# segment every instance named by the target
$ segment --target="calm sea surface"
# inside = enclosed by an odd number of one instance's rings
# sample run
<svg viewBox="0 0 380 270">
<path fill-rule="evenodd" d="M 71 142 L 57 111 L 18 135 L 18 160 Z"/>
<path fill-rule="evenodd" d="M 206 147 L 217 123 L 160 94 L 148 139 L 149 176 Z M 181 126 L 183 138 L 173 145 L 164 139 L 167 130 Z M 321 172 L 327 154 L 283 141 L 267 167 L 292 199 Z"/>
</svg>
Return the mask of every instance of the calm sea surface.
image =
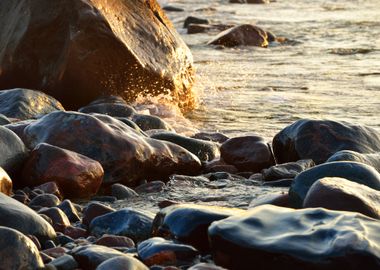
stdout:
<svg viewBox="0 0 380 270">
<path fill-rule="evenodd" d="M 266 5 L 229 4 L 227 0 L 169 0 L 161 1 L 161 5 L 170 5 L 183 8 L 186 12 L 167 12 L 178 31 L 192 51 L 197 72 L 197 80 L 195 88 L 199 101 L 198 109 L 185 116 L 191 121 L 192 126 L 205 131 L 219 131 L 233 136 L 248 133 L 257 133 L 269 139 L 285 126 L 301 118 L 325 118 L 348 121 L 353 123 L 364 124 L 380 130 L 380 0 L 347 0 L 343 1 L 305 0 L 282 0 Z M 218 49 L 205 45 L 216 33 L 188 35 L 182 27 L 184 19 L 190 15 L 209 19 L 212 23 L 233 24 L 255 24 L 274 33 L 277 37 L 285 37 L 293 41 L 288 45 L 274 45 L 268 48 L 245 47 L 236 49 Z"/>
</svg>

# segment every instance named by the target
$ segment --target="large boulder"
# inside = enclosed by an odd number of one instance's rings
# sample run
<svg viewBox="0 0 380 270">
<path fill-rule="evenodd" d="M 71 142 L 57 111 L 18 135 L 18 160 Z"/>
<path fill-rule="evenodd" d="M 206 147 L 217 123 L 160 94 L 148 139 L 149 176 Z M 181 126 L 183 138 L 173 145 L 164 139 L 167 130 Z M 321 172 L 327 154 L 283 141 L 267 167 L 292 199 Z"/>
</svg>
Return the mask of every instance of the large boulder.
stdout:
<svg viewBox="0 0 380 270">
<path fill-rule="evenodd" d="M 81 0 L 59 1 L 43 0 L 37 1 L 5 0 L 0 2 L 0 23 L 3 27 L 0 37 L 0 89 L 9 89 L 15 87 L 24 87 L 41 90 L 61 101 L 66 108 L 73 109 L 87 104 L 101 94 L 119 94 L 132 101 L 140 92 L 154 94 L 171 92 L 173 99 L 185 104 L 192 102 L 190 89 L 193 83 L 193 75 L 192 56 L 188 48 L 177 33 L 155 0 L 138 0 L 134 1 L 120 0 Z M 24 18 L 16 21 L 15 18 Z"/>
<path fill-rule="evenodd" d="M 24 166 L 22 173 L 23 185 L 30 186 L 35 186 L 53 181 L 57 184 L 64 197 L 71 198 L 88 198 L 96 194 L 102 182 L 104 173 L 103 169 L 99 162 L 77 153 L 44 143 L 41 143 L 31 152 L 27 161 Z"/>
<path fill-rule="evenodd" d="M 321 207 L 332 210 L 336 210 L 358 212 L 376 219 L 380 219 L 380 191 L 375 190 L 364 185 L 347 180 L 343 178 L 333 177 L 327 177 L 319 180 L 312 185 L 307 194 L 303 203 L 303 207 L 307 208 L 312 207 Z"/>
<path fill-rule="evenodd" d="M 278 133 L 273 140 L 273 148 L 276 159 L 278 163 L 297 161 L 301 159 L 312 159 L 316 164 L 320 164 L 326 161 L 332 155 L 341 150 L 350 150 L 362 153 L 369 153 L 380 152 L 380 133 L 373 129 L 368 127 L 358 125 L 354 125 L 344 122 L 340 122 L 325 120 L 312 120 L 304 119 L 295 122 Z"/>
<path fill-rule="evenodd" d="M 369 165 L 373 167 L 378 171 L 380 172 L 380 152 L 376 153 L 364 154 L 353 151 L 347 150 L 343 150 L 337 152 L 330 157 L 329 158 L 326 162 L 343 161 L 353 161 L 363 163 Z"/>
<path fill-rule="evenodd" d="M 359 269 L 374 270 L 380 268 L 380 223 L 376 220 L 357 213 L 338 211 L 332 211 L 321 208 L 294 210 L 287 208 L 266 205 L 254 208 L 243 215 L 238 215 L 213 223 L 209 228 L 208 233 L 214 256 L 215 263 L 232 270 L 259 269 L 273 270 L 284 269 L 323 270 L 333 270 L 338 269 L 355 270 Z"/>
<path fill-rule="evenodd" d="M 307 170 L 301 173 L 295 178 L 289 191 L 290 201 L 294 207 L 301 207 L 308 191 L 313 184 L 320 179 L 327 177 L 337 177 L 344 178 L 351 181 L 368 186 L 369 187 L 376 190 L 380 190 L 380 175 L 374 168 L 364 164 L 355 162 L 345 162 L 337 162 L 325 163 Z"/>
<path fill-rule="evenodd" d="M 35 91 L 27 89 L 19 88 L 13 89 L 0 91 L 0 113 L 8 117 L 12 118 L 16 118 L 21 120 L 25 120 L 40 116 L 55 111 L 60 110 L 64 110 L 61 104 L 55 99 L 39 91 Z"/>
<path fill-rule="evenodd" d="M 0 267 L 1 269 L 12 270 L 33 270 L 42 268 L 44 265 L 39 253 L 38 249 L 31 239 L 30 239 L 21 233 L 13 229 L 0 226 L 0 259 L 1 257 Z"/>
<path fill-rule="evenodd" d="M 54 239 L 56 236 L 55 232 L 51 225 L 30 208 L 19 202 L 1 193 L 0 194 L 0 226 L 12 228 L 17 230 L 27 235 L 34 235 L 40 240 L 41 244 L 50 239 Z"/>
<path fill-rule="evenodd" d="M 100 162 L 105 172 L 103 184 L 109 184 L 120 182 L 129 185 L 135 185 L 139 180 L 163 177 L 164 178 L 174 173 L 193 174 L 197 173 L 200 169 L 200 162 L 198 158 L 183 148 L 168 142 L 164 142 L 140 136 L 137 132 L 120 121 L 106 115 L 101 115 L 100 119 L 97 117 L 80 113 L 68 112 L 54 112 L 32 123 L 23 129 L 24 139 L 29 147 L 33 148 L 40 143 L 44 142 L 56 146 L 79 153 Z"/>
</svg>

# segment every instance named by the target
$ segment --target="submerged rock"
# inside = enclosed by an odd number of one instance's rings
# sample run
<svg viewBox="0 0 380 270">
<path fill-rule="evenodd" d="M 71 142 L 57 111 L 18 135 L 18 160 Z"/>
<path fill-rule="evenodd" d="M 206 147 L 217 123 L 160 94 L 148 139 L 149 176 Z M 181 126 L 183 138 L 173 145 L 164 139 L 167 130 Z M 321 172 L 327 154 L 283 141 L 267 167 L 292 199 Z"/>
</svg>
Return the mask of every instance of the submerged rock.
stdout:
<svg viewBox="0 0 380 270">
<path fill-rule="evenodd" d="M 2 71 L 0 75 L 0 88 L 4 89 L 21 86 L 36 89 L 43 89 L 48 94 L 60 100 L 67 108 L 71 109 L 86 105 L 97 97 L 104 94 L 121 94 L 129 101 L 134 100 L 138 94 L 147 92 L 154 95 L 170 92 L 174 100 L 185 105 L 193 102 L 190 89 L 193 83 L 193 75 L 192 56 L 188 48 L 177 33 L 155 0 L 145 1 L 128 1 L 118 0 L 114 1 L 96 0 L 84 2 L 80 0 L 58 2 L 46 0 L 40 1 L 5 0 L 0 3 L 0 24 L 4 26 L 4 34 L 0 39 L 0 67 Z M 13 20 L 22 17 L 26 20 Z"/>
<path fill-rule="evenodd" d="M 375 190 L 364 185 L 360 184 L 341 178 L 326 177 L 328 178 L 323 178 L 314 183 L 310 188 L 303 203 L 303 207 L 307 208 L 312 207 L 321 207 L 332 210 L 336 210 L 356 212 L 375 218 L 380 219 L 380 191 Z"/>
<path fill-rule="evenodd" d="M 28 159 L 23 169 L 23 184 L 27 186 L 34 186 L 53 181 L 57 184 L 65 198 L 88 198 L 96 194 L 99 188 L 102 183 L 104 172 L 100 163 L 94 160 L 80 154 L 51 145 L 45 143 L 41 143 L 36 146 L 30 154 Z"/>
<path fill-rule="evenodd" d="M 380 153 L 363 154 L 353 151 L 347 150 L 343 150 L 337 152 L 330 157 L 329 158 L 326 162 L 343 161 L 351 161 L 363 163 L 373 167 L 379 172 L 380 172 Z"/>
<path fill-rule="evenodd" d="M 47 114 L 54 111 L 61 110 L 63 111 L 64 109 L 60 103 L 55 99 L 41 92 L 27 89 L 19 88 L 15 88 L 17 89 L 3 90 L 0 91 L 0 113 L 8 117 L 23 120 L 31 119 L 32 118 Z"/>
<path fill-rule="evenodd" d="M 174 173 L 183 173 L 196 174 L 201 168 L 199 159 L 192 154 L 181 147 L 173 144 L 143 137 L 139 135 L 131 128 L 119 121 L 111 117 L 102 114 L 102 121 L 96 117 L 80 113 L 68 112 L 54 112 L 25 127 L 24 134 L 25 139 L 30 148 L 34 147 L 38 144 L 44 142 L 50 144 L 79 153 L 97 161 L 102 165 L 105 173 L 103 183 L 107 185 L 118 182 L 130 185 L 136 185 L 139 180 L 144 179 L 157 178 L 161 177 L 164 178 Z"/>
<path fill-rule="evenodd" d="M 300 160 L 296 162 L 293 162 L 276 165 L 262 171 L 263 179 L 265 181 L 273 181 L 283 179 L 287 179 L 294 178 L 300 173 L 305 170 L 315 166 L 315 165 L 314 161 L 309 159 L 310 160 Z"/>
<path fill-rule="evenodd" d="M 38 249 L 31 239 L 30 239 L 21 233 L 13 229 L 0 226 L 0 253 L 1 263 L 0 268 L 5 270 L 33 270 L 42 268 L 44 264 L 40 256 Z"/>
<path fill-rule="evenodd" d="M 55 231 L 54 230 L 49 223 L 44 220 L 44 219 L 31 209 L 23 204 L 1 193 L 0 194 L 0 226 L 12 228 L 17 230 L 21 232 L 26 235 L 33 235 L 37 237 L 41 243 L 43 243 L 48 240 L 53 239 L 56 237 Z"/>
<path fill-rule="evenodd" d="M 101 236 L 105 234 L 110 234 L 128 237 L 132 239 L 136 242 L 143 240 L 148 239 L 150 236 L 154 215 L 150 213 L 125 208 L 120 210 L 97 217 L 92 220 L 89 227 L 89 230 L 91 234 L 97 237 Z"/>
<path fill-rule="evenodd" d="M 313 209 L 295 210 L 287 208 L 265 205 L 249 210 L 244 214 L 238 215 L 213 223 L 208 230 L 214 259 L 217 264 L 232 270 L 252 269 L 252 265 L 258 269 L 276 270 L 280 269 L 327 270 L 344 269 L 351 270 L 362 269 L 374 270 L 380 268 L 380 237 L 378 233 L 380 229 L 380 225 L 378 221 L 360 214 L 327 210 L 320 208 Z"/>
<path fill-rule="evenodd" d="M 248 24 L 243 24 L 245 25 L 240 25 L 226 30 L 220 33 L 210 41 L 209 40 L 208 45 L 221 45 L 226 47 L 249 46 L 267 47 L 268 45 L 267 37 L 267 33 L 262 29 L 256 26 Z"/>
<path fill-rule="evenodd" d="M 308 191 L 313 184 L 320 179 L 327 177 L 340 177 L 361 184 L 365 185 L 376 190 L 380 190 L 380 175 L 374 168 L 364 164 L 355 162 L 332 162 L 319 165 L 301 173 L 295 178 L 289 192 L 291 203 L 296 207 L 301 207 Z"/>
<path fill-rule="evenodd" d="M 304 119 L 295 122 L 278 133 L 273 140 L 273 148 L 276 159 L 278 163 L 297 161 L 301 159 L 312 159 L 316 164 L 320 164 L 324 162 L 335 153 L 341 150 L 351 150 L 360 153 L 371 153 L 380 152 L 380 133 L 373 129 L 368 127 L 358 125 L 354 125 L 344 122 L 340 122 L 324 120 L 312 120 Z"/>
<path fill-rule="evenodd" d="M 197 250 L 191 246 L 177 243 L 158 237 L 154 237 L 144 241 L 139 244 L 137 248 L 138 255 L 141 260 L 148 266 L 156 265 L 181 266 L 191 265 L 198 255 L 199 254 Z"/>
<path fill-rule="evenodd" d="M 207 24 L 205 25 L 209 24 L 209 20 L 205 19 L 192 16 L 190 16 L 186 18 L 184 22 L 183 28 L 189 28 L 187 27 L 191 24 Z"/>
<path fill-rule="evenodd" d="M 195 247 L 202 252 L 209 251 L 209 245 L 207 239 L 207 229 L 212 222 L 223 219 L 236 214 L 244 213 L 244 210 L 233 208 L 187 204 L 177 204 L 161 209 L 159 213 L 156 216 L 153 223 L 152 235 L 177 240 Z"/>
<path fill-rule="evenodd" d="M 233 165 L 239 169 L 243 171 L 249 171 L 253 173 L 259 172 L 263 169 L 275 165 L 275 161 L 270 147 L 264 140 L 264 139 L 258 136 L 245 136 L 239 137 L 232 138 L 223 143 L 221 147 L 221 158 L 226 162 Z"/>
</svg>

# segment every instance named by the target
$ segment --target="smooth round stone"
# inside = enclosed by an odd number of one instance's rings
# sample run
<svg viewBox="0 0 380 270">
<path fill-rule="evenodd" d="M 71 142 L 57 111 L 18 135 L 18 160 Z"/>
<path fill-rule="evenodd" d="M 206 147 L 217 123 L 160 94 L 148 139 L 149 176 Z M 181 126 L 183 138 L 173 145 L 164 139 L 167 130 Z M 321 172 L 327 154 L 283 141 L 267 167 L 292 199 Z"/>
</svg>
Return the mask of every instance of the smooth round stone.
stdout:
<svg viewBox="0 0 380 270">
<path fill-rule="evenodd" d="M 83 211 L 83 215 L 82 222 L 84 225 L 89 226 L 89 225 L 94 218 L 113 212 L 115 212 L 115 209 L 98 202 L 92 202 L 87 205 L 87 206 Z"/>
<path fill-rule="evenodd" d="M 79 214 L 77 210 L 70 200 L 63 200 L 58 206 L 58 208 L 62 210 L 66 215 L 69 220 L 73 223 L 80 221 Z"/>
<path fill-rule="evenodd" d="M 139 195 L 134 190 L 121 184 L 116 183 L 111 186 L 111 194 L 119 200 L 123 200 L 138 197 Z"/>
<path fill-rule="evenodd" d="M 107 260 L 101 264 L 95 269 L 98 270 L 111 270 L 109 269 L 116 270 L 148 270 L 150 269 L 138 260 L 129 255 L 124 255 Z"/>
<path fill-rule="evenodd" d="M 345 269 L 350 270 L 359 269 L 374 270 L 380 268 L 380 225 L 378 221 L 360 214 L 348 212 L 326 210 L 322 208 L 295 210 L 287 208 L 266 205 L 254 208 L 243 214 L 234 216 L 214 223 L 210 226 L 208 231 L 215 263 L 229 269 L 252 269 L 252 264 L 257 269 L 275 270 L 282 269 L 328 270 Z"/>
<path fill-rule="evenodd" d="M 129 237 L 130 238 L 137 242 L 144 240 L 149 238 L 151 233 L 152 224 L 154 216 L 152 213 L 134 210 L 129 208 L 125 208 L 120 210 L 97 217 L 91 221 L 89 228 L 90 234 L 97 237 L 101 236 L 105 234 L 109 234 Z"/>
<path fill-rule="evenodd" d="M 244 25 L 239 25 L 226 30 L 220 33 L 210 41 L 209 40 L 208 45 L 221 45 L 225 47 L 250 46 L 267 47 L 268 45 L 267 36 L 266 31 L 254 25 L 248 24 L 242 24 Z"/>
<path fill-rule="evenodd" d="M 171 142 L 180 146 L 186 149 L 198 157 L 202 161 L 209 161 L 219 157 L 220 155 L 219 147 L 217 143 L 187 137 L 171 132 L 162 132 L 151 135 L 151 138 L 155 139 L 160 140 Z"/>
<path fill-rule="evenodd" d="M 290 200 L 292 205 L 295 207 L 301 207 L 308 191 L 313 184 L 321 178 L 330 177 L 340 177 L 361 184 L 365 185 L 376 190 L 380 190 L 380 174 L 372 167 L 361 163 L 351 162 L 332 162 L 319 165 L 301 173 L 295 178 L 289 191 Z"/>
<path fill-rule="evenodd" d="M 230 138 L 221 133 L 217 132 L 212 133 L 204 132 L 200 132 L 193 135 L 192 138 L 199 139 L 203 140 L 216 142 L 221 143 L 223 143 L 229 139 Z"/>
<path fill-rule="evenodd" d="M 170 126 L 170 125 L 160 118 L 156 116 L 153 115 L 135 114 L 132 117 L 132 121 L 137 124 L 137 125 L 141 130 L 145 131 L 155 129 L 163 130 L 167 130 L 169 131 L 174 129 Z"/>
<path fill-rule="evenodd" d="M 228 270 L 219 266 L 213 265 L 215 264 L 205 263 L 201 263 L 197 264 L 187 269 L 190 270 Z"/>
<path fill-rule="evenodd" d="M 115 117 L 130 117 L 136 112 L 134 108 L 126 104 L 120 103 L 97 103 L 93 104 L 90 104 L 86 106 L 79 109 L 78 111 L 84 113 L 95 113 L 104 114 Z"/>
<path fill-rule="evenodd" d="M 12 192 L 12 190 L 13 184 L 11 179 L 4 169 L 0 167 L 0 192 L 5 194 L 6 195 L 10 196 Z"/>
<path fill-rule="evenodd" d="M 317 164 L 324 163 L 327 159 L 340 150 L 350 150 L 362 153 L 369 153 L 380 152 L 380 133 L 372 128 L 358 125 L 354 125 L 349 123 L 325 120 L 316 120 L 302 119 L 286 127 L 275 136 L 273 140 L 273 148 L 274 154 L 278 163 L 283 163 L 297 161 L 301 159 L 312 159 Z"/>
<path fill-rule="evenodd" d="M 300 160 L 296 162 L 293 162 L 276 165 L 262 171 L 263 179 L 265 181 L 273 181 L 283 179 L 287 179 L 294 178 L 300 173 L 305 170 L 315 166 L 315 165 L 314 161 L 309 159 L 310 160 Z"/>
<path fill-rule="evenodd" d="M 1 262 L 0 268 L 6 270 L 31 270 L 43 268 L 44 264 L 41 257 L 40 257 L 38 249 L 34 243 L 27 237 L 18 231 L 10 228 L 0 226 L 0 254 Z"/>
<path fill-rule="evenodd" d="M 380 153 L 364 154 L 353 151 L 347 150 L 343 150 L 337 152 L 330 157 L 329 158 L 326 162 L 343 161 L 351 161 L 363 163 L 373 167 L 379 172 L 380 172 Z"/>
<path fill-rule="evenodd" d="M 184 22 L 183 28 L 189 28 L 187 27 L 191 24 L 209 24 L 209 20 L 205 19 L 192 16 L 190 16 L 186 18 Z"/>
<path fill-rule="evenodd" d="M 177 204 L 161 209 L 160 211 L 156 216 L 153 223 L 152 236 L 158 236 L 177 240 L 183 243 L 191 245 L 200 251 L 205 252 L 209 250 L 209 246 L 207 234 L 207 228 L 212 222 L 226 218 L 233 215 L 244 213 L 245 211 L 240 209 L 211 206 L 207 206 L 191 204 Z"/>
<path fill-rule="evenodd" d="M 232 138 L 223 143 L 220 149 L 221 151 L 221 158 L 227 163 L 233 165 L 242 171 L 249 171 L 253 173 L 260 172 L 261 170 L 269 167 L 275 165 L 275 161 L 271 150 L 269 144 L 265 142 L 264 138 L 257 136 L 245 136 L 239 137 Z"/>
<path fill-rule="evenodd" d="M 303 203 L 303 208 L 320 207 L 332 210 L 340 210 L 345 211 L 358 212 L 373 218 L 380 219 L 380 191 L 375 190 L 366 186 L 341 178 L 335 178 L 332 177 L 328 178 L 323 178 L 314 183 L 309 190 Z"/>
<path fill-rule="evenodd" d="M 102 263 L 109 259 L 114 258 L 119 256 L 123 256 L 123 253 L 114 249 L 108 247 L 96 245 L 87 245 L 89 246 L 84 246 L 76 248 L 72 251 L 72 255 L 78 263 L 80 268 L 88 270 L 95 270 Z"/>
<path fill-rule="evenodd" d="M 140 259 L 148 266 L 158 265 L 177 266 L 182 266 L 191 265 L 197 257 L 199 253 L 194 247 L 187 245 L 174 243 L 173 241 L 166 240 L 162 238 L 158 237 L 154 237 L 144 241 L 138 244 L 137 248 L 137 252 Z"/>
<path fill-rule="evenodd" d="M 272 193 L 260 196 L 257 198 L 253 199 L 249 205 L 249 208 L 253 208 L 262 205 L 266 205 L 266 204 L 278 206 L 283 207 L 290 207 L 289 198 L 288 193 L 280 192 L 275 192 L 273 193 Z"/>
<path fill-rule="evenodd" d="M 50 265 L 54 267 L 55 267 L 56 270 L 73 270 L 77 269 L 79 265 L 78 264 L 74 258 L 70 255 L 66 254 L 62 256 L 51 261 L 48 265 L 48 266 Z"/>
<path fill-rule="evenodd" d="M 30 154 L 28 159 L 23 169 L 23 184 L 29 186 L 34 186 L 53 181 L 59 186 L 59 189 L 66 198 L 88 198 L 96 194 L 103 180 L 104 172 L 100 163 L 83 155 L 45 143 L 41 143 L 36 146 Z"/>
<path fill-rule="evenodd" d="M 54 207 L 58 205 L 59 205 L 60 201 L 58 197 L 52 194 L 41 194 L 33 198 L 29 204 L 29 207 L 33 208 L 34 207 Z"/>
<path fill-rule="evenodd" d="M 14 88 L 16 89 L 4 90 L 0 91 L 0 113 L 8 117 L 23 120 L 29 119 L 50 113 L 54 111 L 60 110 L 64 111 L 64 109 L 60 102 L 52 97 L 47 95 L 42 92 L 28 89 L 20 88 Z"/>
<path fill-rule="evenodd" d="M 55 228 L 57 228 L 56 225 L 61 225 L 58 227 L 66 227 L 70 225 L 70 222 L 68 218 L 64 212 L 60 209 L 57 207 L 53 207 L 49 208 L 44 208 L 37 212 L 40 214 L 46 215 L 47 216 L 52 220 L 54 229 Z"/>
<path fill-rule="evenodd" d="M 133 240 L 127 237 L 123 236 L 108 235 L 104 235 L 94 242 L 96 243 L 94 244 L 110 247 L 122 247 L 131 248 L 135 247 L 135 244 Z"/>
</svg>

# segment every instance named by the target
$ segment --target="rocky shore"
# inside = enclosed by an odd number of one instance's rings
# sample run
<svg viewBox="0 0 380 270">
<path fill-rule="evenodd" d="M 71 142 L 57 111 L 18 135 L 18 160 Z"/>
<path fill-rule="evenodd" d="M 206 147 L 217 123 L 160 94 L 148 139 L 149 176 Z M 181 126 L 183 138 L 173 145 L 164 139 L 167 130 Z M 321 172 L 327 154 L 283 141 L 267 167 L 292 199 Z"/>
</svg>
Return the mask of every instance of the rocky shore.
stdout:
<svg viewBox="0 0 380 270">
<path fill-rule="evenodd" d="M 180 133 L 162 118 L 139 111 L 131 102 L 138 95 L 146 91 L 154 95 L 166 91 L 172 93 L 173 101 L 182 106 L 192 103 L 191 85 L 194 76 L 190 51 L 175 31 L 156 1 L 73 1 L 73 6 L 51 1 L 32 2 L 4 0 L 0 4 L 0 20 L 8 29 L 8 35 L 0 35 L 1 52 L 0 59 L 0 194 L 0 269 L 115 270 L 150 270 L 295 269 L 311 270 L 328 269 L 380 269 L 380 132 L 369 127 L 339 121 L 302 119 L 282 128 L 270 142 L 259 135 L 248 135 L 229 138 L 226 134 L 199 132 L 189 137 Z M 209 46 L 267 46 L 269 42 L 282 42 L 272 34 L 252 24 L 222 28 L 199 18 L 189 18 L 184 27 L 205 31 L 224 30 L 209 42 Z M 30 18 L 27 22 L 15 22 L 12 17 L 25 11 Z M 265 3 L 269 1 L 229 1 L 233 3 Z M 57 25 L 61 27 L 55 32 L 48 28 Z M 45 44 L 39 44 L 47 37 L 52 38 Z M 168 11 L 180 11 L 167 6 Z M 40 7 L 46 8 L 43 16 Z"/>
</svg>

